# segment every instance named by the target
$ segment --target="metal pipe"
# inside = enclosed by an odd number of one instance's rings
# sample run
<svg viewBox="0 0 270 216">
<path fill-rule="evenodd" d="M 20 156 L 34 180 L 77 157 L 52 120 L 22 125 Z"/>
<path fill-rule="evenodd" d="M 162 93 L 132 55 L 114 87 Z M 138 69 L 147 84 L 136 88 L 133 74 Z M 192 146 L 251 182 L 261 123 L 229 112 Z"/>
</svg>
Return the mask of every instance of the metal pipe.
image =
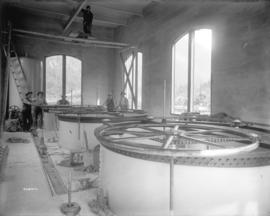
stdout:
<svg viewBox="0 0 270 216">
<path fill-rule="evenodd" d="M 164 80 L 163 93 L 163 119 L 165 119 L 165 115 L 166 103 L 166 80 Z"/>
<path fill-rule="evenodd" d="M 72 88 L 71 90 L 71 105 L 72 107 L 72 102 L 73 98 L 72 97 L 73 97 L 72 92 Z"/>
<path fill-rule="evenodd" d="M 78 140 L 80 140 L 80 136 L 81 124 L 81 120 L 80 116 L 81 114 L 80 115 L 81 112 L 81 107 L 79 112 L 80 112 L 79 114 L 78 112 Z"/>
<path fill-rule="evenodd" d="M 72 183 L 72 177 L 71 172 L 69 172 L 68 181 L 68 206 L 71 206 L 71 197 Z"/>
<path fill-rule="evenodd" d="M 172 157 L 170 161 L 170 216 L 174 216 L 174 158 Z"/>
</svg>

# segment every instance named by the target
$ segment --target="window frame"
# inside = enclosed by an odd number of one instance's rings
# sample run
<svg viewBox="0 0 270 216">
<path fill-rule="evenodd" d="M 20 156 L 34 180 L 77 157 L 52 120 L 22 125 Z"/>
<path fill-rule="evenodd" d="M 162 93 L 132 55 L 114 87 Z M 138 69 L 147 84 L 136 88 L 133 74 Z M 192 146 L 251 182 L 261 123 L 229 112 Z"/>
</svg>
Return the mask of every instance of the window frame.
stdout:
<svg viewBox="0 0 270 216">
<path fill-rule="evenodd" d="M 139 50 L 136 50 L 124 56 L 122 56 L 122 60 L 124 60 L 124 65 L 122 61 L 122 66 L 125 67 L 128 72 L 129 67 L 132 65 L 131 71 L 130 72 L 129 79 L 131 83 L 133 92 L 135 97 L 135 102 L 131 97 L 131 104 L 130 109 L 141 109 L 143 108 L 142 99 L 142 93 L 143 85 L 142 86 L 143 78 L 143 52 Z M 121 77 L 122 83 L 122 91 L 124 91 L 127 95 L 127 91 L 131 91 L 130 87 L 128 83 L 124 86 L 127 81 L 126 73 L 125 72 L 123 67 L 122 70 L 122 79 Z M 141 75 L 140 73 L 141 80 L 139 80 L 139 70 L 138 65 L 139 67 L 139 54 L 141 57 Z M 129 65 L 128 69 L 126 64 L 129 58 L 131 58 L 131 65 Z M 141 90 L 139 91 L 139 82 L 141 82 Z M 133 57 L 134 58 L 134 62 L 132 64 L 132 62 Z M 139 98 L 140 97 L 140 101 L 141 103 L 139 105 Z M 139 96 L 139 93 L 141 93 L 141 95 Z"/>
<path fill-rule="evenodd" d="M 53 53 L 55 54 L 44 56 L 43 63 L 43 89 L 44 95 L 46 100 L 46 74 L 47 76 L 46 72 L 47 68 L 46 61 L 47 58 L 55 56 L 62 56 L 62 88 L 61 97 L 66 96 L 66 85 L 67 87 L 66 78 L 66 57 L 71 57 L 76 59 L 80 61 L 81 63 L 81 98 L 81 102 L 79 105 L 79 106 L 83 105 L 83 91 L 82 93 L 83 87 L 83 63 L 81 59 L 76 56 L 63 54 Z M 71 105 L 73 105 L 72 103 Z M 56 103 L 55 104 L 56 106 Z"/>
<path fill-rule="evenodd" d="M 175 96 L 175 47 L 176 43 L 180 40 L 186 35 L 188 35 L 188 80 L 187 87 L 188 92 L 187 99 L 188 99 L 187 106 L 187 112 L 194 112 L 191 109 L 193 101 L 193 92 L 192 85 L 193 87 L 195 83 L 191 84 L 193 79 L 194 71 L 194 50 L 195 48 L 194 43 L 195 31 L 203 29 L 207 29 L 212 31 L 212 37 L 211 58 L 211 67 L 212 69 L 213 46 L 213 30 L 212 26 L 205 25 L 203 26 L 198 26 L 190 28 L 188 30 L 178 34 L 177 38 L 172 41 L 171 52 L 172 56 L 171 57 L 171 101 L 170 115 L 180 115 L 179 113 L 175 113 L 174 106 L 175 106 L 174 102 Z M 211 71 L 210 90 L 211 94 L 210 99 L 210 110 L 209 114 L 211 115 L 212 111 L 212 97 L 213 97 L 212 93 L 213 83 L 212 74 L 212 70 Z"/>
</svg>

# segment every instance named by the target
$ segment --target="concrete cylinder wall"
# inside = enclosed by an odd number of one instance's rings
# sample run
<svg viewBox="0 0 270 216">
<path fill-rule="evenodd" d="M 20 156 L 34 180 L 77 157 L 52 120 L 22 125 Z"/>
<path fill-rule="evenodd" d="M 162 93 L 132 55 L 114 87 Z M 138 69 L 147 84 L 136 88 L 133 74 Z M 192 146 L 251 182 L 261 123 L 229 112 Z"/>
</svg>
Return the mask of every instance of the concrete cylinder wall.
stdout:
<svg viewBox="0 0 270 216">
<path fill-rule="evenodd" d="M 81 123 L 74 121 L 65 121 L 59 120 L 59 145 L 63 148 L 70 150 L 85 150 L 86 148 L 86 143 L 85 139 L 84 132 L 85 131 L 87 135 L 88 145 L 89 149 L 93 150 L 95 146 L 99 143 L 97 139 L 95 138 L 94 133 L 94 129 L 102 125 L 99 123 Z"/>
<path fill-rule="evenodd" d="M 48 112 L 44 112 L 43 121 L 43 128 L 47 131 L 57 131 L 58 125 L 58 120 L 56 114 L 52 112 L 53 113 Z"/>
<path fill-rule="evenodd" d="M 176 165 L 174 167 L 174 215 L 179 216 L 223 216 L 228 215 L 251 216 L 267 216 L 270 211 L 270 207 L 268 203 L 270 196 L 270 166 L 243 168 L 223 168 L 203 167 Z M 170 167 L 169 164 L 138 159 L 115 153 L 101 146 L 100 187 L 104 189 L 105 194 L 108 198 L 110 208 L 117 216 L 169 216 Z"/>
</svg>

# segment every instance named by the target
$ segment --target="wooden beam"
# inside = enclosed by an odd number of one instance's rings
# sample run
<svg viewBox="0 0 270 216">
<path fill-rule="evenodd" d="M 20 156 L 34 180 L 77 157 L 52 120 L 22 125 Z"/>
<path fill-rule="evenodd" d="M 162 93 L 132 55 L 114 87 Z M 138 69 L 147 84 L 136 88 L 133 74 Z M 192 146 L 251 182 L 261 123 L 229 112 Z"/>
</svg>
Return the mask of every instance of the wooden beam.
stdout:
<svg viewBox="0 0 270 216">
<path fill-rule="evenodd" d="M 50 39 L 51 38 L 38 37 L 31 35 L 21 34 L 17 33 L 12 35 L 16 37 L 26 38 L 30 39 L 35 40 L 47 41 L 55 43 L 59 43 L 67 45 L 71 45 L 85 47 L 90 47 L 107 48 L 119 48 L 120 50 L 120 47 L 118 47 L 111 45 L 97 45 L 85 43 L 76 42 L 60 40 Z"/>
<path fill-rule="evenodd" d="M 24 11 L 28 11 L 36 15 L 40 15 L 44 17 L 53 18 L 64 20 L 67 20 L 71 17 L 68 15 L 63 13 L 52 11 L 51 11 L 40 9 L 29 7 L 27 7 L 15 4 L 11 4 L 12 7 L 15 8 L 23 9 Z M 122 22 L 114 20 L 106 20 L 95 17 L 93 20 L 93 25 L 98 26 L 113 26 L 111 27 L 120 26 L 125 26 L 127 25 L 126 22 Z M 81 16 L 77 16 L 76 18 L 75 16 L 74 22 L 82 23 L 83 19 Z"/>
<path fill-rule="evenodd" d="M 69 42 L 75 44 L 77 43 L 86 44 L 98 47 L 115 48 L 123 48 L 128 46 L 128 44 L 117 42 L 109 41 L 105 41 L 88 39 L 76 38 L 64 36 L 61 35 L 61 36 L 43 33 L 30 31 L 26 30 L 17 29 L 13 29 L 13 33 L 14 31 L 15 35 L 22 36 L 29 36 L 38 38 L 43 39 L 48 39 L 60 42 Z"/>
<path fill-rule="evenodd" d="M 95 2 L 90 2 L 90 5 L 94 7 L 98 7 L 107 9 L 113 11 L 118 12 L 116 13 L 123 14 L 129 16 L 136 16 L 143 17 L 143 14 L 138 12 L 128 11 L 119 9 L 106 6 L 104 4 L 100 4 Z"/>
<path fill-rule="evenodd" d="M 63 32 L 63 34 L 66 34 L 67 31 L 70 26 L 76 18 L 84 6 L 86 4 L 87 0 L 83 0 L 79 5 L 75 12 L 73 14 L 69 19 L 69 20 L 65 26 Z"/>
</svg>

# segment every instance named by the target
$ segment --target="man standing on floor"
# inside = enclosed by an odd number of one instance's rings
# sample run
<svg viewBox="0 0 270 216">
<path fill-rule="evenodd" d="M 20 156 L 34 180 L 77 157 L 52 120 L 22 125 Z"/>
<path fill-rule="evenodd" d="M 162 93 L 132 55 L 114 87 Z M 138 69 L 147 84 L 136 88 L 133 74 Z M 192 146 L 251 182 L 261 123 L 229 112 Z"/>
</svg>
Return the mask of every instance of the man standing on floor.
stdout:
<svg viewBox="0 0 270 216">
<path fill-rule="evenodd" d="M 91 33 L 92 28 L 93 14 L 91 11 L 91 7 L 89 5 L 85 8 L 87 9 L 82 9 L 83 15 L 83 27 L 84 33 L 90 35 L 88 36 L 92 36 L 92 31 Z"/>
<path fill-rule="evenodd" d="M 23 103 L 22 116 L 22 125 L 23 131 L 29 131 L 31 129 L 32 123 L 32 115 L 31 111 L 32 99 L 32 92 L 27 92 L 24 99 Z"/>
</svg>

